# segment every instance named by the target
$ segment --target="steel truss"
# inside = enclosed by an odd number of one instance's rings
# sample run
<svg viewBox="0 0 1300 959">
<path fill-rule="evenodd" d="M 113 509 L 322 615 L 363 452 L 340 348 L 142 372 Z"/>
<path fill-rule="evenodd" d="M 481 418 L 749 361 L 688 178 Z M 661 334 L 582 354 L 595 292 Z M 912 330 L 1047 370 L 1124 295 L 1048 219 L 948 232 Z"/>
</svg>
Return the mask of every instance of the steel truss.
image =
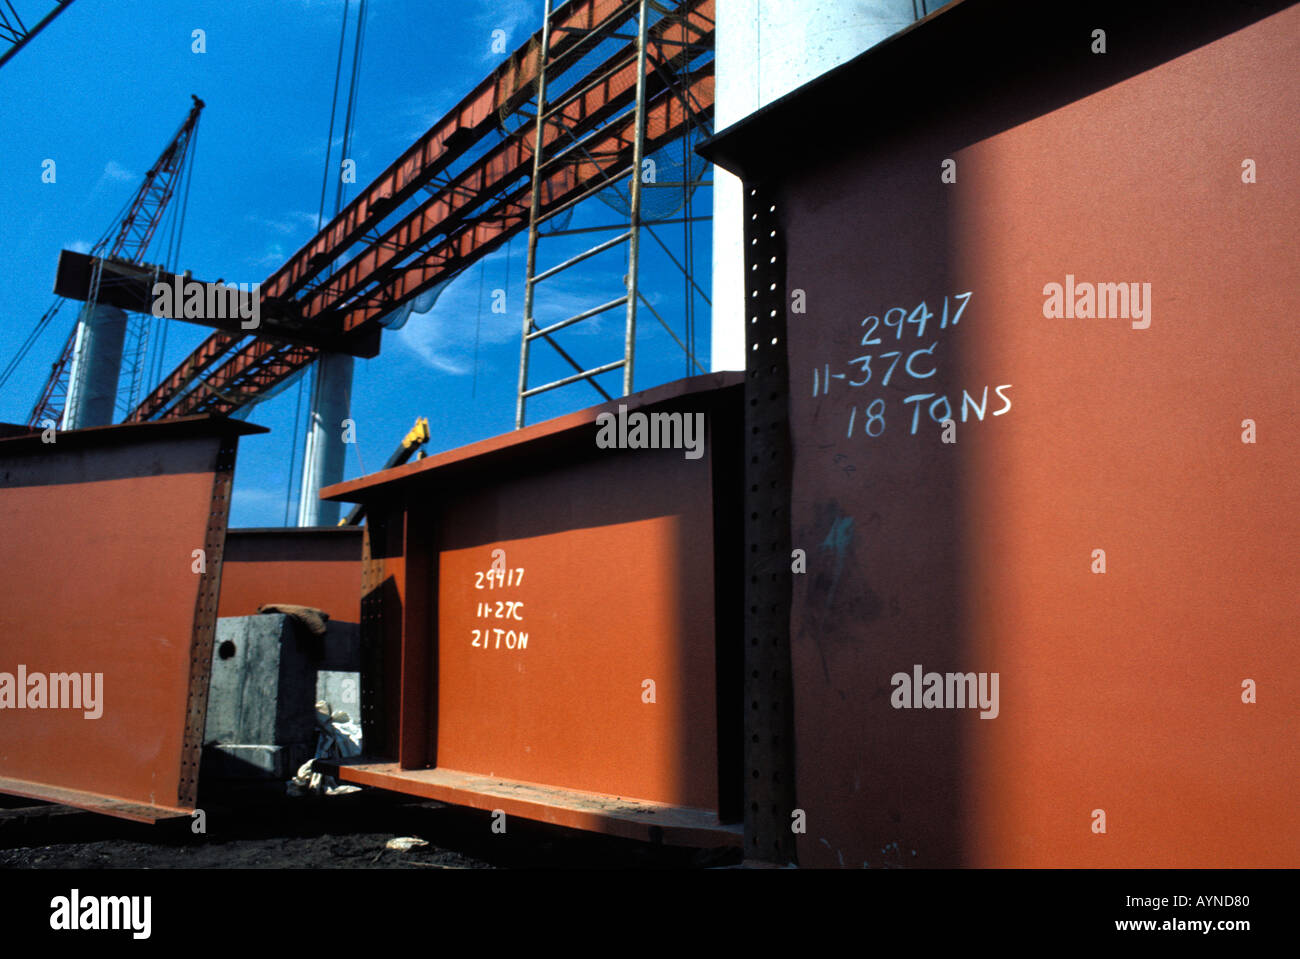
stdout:
<svg viewBox="0 0 1300 959">
<path fill-rule="evenodd" d="M 536 115 L 527 107 L 536 101 L 544 43 L 548 70 L 570 69 L 625 23 L 641 0 L 571 0 L 549 17 L 546 36 L 537 33 L 354 199 L 304 247 L 262 284 L 263 312 L 288 304 L 306 322 L 327 323 L 342 334 L 369 330 L 391 311 L 450 278 L 530 227 L 534 189 L 542 197 L 538 216 L 575 205 L 597 184 L 623 174 L 637 157 L 673 141 L 711 117 L 714 93 L 712 63 L 693 64 L 713 41 L 713 0 L 681 0 L 647 30 L 647 47 L 666 51 L 662 58 L 637 59 L 635 38 L 590 72 L 601 79 L 580 93 L 550 104 L 554 122 L 545 124 L 544 145 L 555 156 L 561 136 L 581 137 L 587 154 L 571 153 L 567 162 L 544 167 L 534 181 L 535 137 L 501 135 L 509 120 Z M 181 364 L 130 414 L 134 421 L 201 413 L 229 413 L 252 401 L 316 357 L 318 350 L 263 338 L 249 340 L 215 332 Z M 642 136 L 637 136 L 635 113 L 627 110 L 639 97 L 644 98 Z"/>
</svg>

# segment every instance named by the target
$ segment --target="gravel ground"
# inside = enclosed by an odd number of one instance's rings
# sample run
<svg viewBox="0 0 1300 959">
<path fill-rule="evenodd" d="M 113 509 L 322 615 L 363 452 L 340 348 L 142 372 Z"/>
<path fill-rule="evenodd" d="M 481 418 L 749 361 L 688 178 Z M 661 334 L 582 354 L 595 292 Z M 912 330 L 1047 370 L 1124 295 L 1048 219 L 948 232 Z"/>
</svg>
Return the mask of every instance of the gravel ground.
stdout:
<svg viewBox="0 0 1300 959">
<path fill-rule="evenodd" d="M 192 868 L 247 869 L 269 868 L 420 869 L 558 868 L 675 869 L 738 864 L 740 850 L 694 850 L 659 846 L 511 820 L 504 835 L 492 833 L 490 814 L 371 791 L 333 797 L 292 798 L 275 795 L 204 797 L 199 804 L 207 813 L 207 833 L 195 835 L 188 819 L 147 826 L 62 807 L 32 807 L 28 800 L 6 800 L 9 809 L 0 809 L 0 868 L 20 869 L 103 868 Z M 405 851 L 385 848 L 394 837 L 416 837 L 428 843 Z"/>
</svg>

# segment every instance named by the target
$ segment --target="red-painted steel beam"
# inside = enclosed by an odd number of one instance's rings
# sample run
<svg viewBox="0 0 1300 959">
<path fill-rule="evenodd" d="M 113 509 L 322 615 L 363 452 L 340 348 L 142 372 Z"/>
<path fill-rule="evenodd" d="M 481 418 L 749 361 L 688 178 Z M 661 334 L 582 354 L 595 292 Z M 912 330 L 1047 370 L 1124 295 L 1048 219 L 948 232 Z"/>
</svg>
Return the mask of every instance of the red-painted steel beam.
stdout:
<svg viewBox="0 0 1300 959">
<path fill-rule="evenodd" d="M 487 253 L 527 226 L 526 201 L 529 189 L 526 185 L 498 203 L 476 222 L 453 235 L 417 261 L 397 272 L 369 298 L 346 312 L 343 328 L 353 330 L 377 319 L 447 277 L 461 265 Z M 167 415 L 185 415 L 197 412 L 227 413 L 244 404 L 250 383 L 265 389 L 315 358 L 317 351 L 310 347 L 274 347 L 261 339 L 243 348 L 209 376 L 203 389 L 192 391 L 173 407 Z M 629 161 L 633 128 L 631 116 L 613 125 L 591 144 L 590 152 L 602 158 L 559 168 L 542 181 L 543 212 L 560 206 Z M 647 131 L 661 131 L 647 138 L 647 149 L 654 149 L 676 137 L 688 121 L 687 109 L 675 91 L 665 91 L 647 107 Z M 714 81 L 711 64 L 701 69 L 684 92 L 698 116 L 711 110 L 714 98 Z M 248 374 L 273 357 L 282 376 L 256 381 Z"/>
<path fill-rule="evenodd" d="M 56 705 L 55 676 L 63 675 L 60 708 L 0 709 L 0 790 L 148 821 L 194 810 L 237 437 L 267 430 L 238 422 L 202 419 L 61 431 L 56 444 L 44 444 L 38 432 L 0 440 L 0 570 L 0 669 L 50 675 L 48 708 Z M 192 566 L 193 553 L 202 550 L 203 569 Z M 32 704 L 24 681 L 18 691 Z"/>
<path fill-rule="evenodd" d="M 372 570 L 363 599 L 369 648 L 393 651 L 365 675 L 387 738 L 377 745 L 367 727 L 367 752 L 387 764 L 345 765 L 338 774 L 395 790 L 481 808 L 499 808 L 510 797 L 509 815 L 660 841 L 738 844 L 737 816 L 742 795 L 740 709 L 739 633 L 729 613 L 739 596 L 742 571 L 712 558 L 738 548 L 742 519 L 731 491 L 742 482 L 737 437 L 743 411 L 742 374 L 728 372 L 682 380 L 326 489 L 322 495 L 367 504 Z M 701 416 L 711 437 L 698 461 L 668 449 L 593 457 L 590 438 L 603 413 L 616 408 Z M 500 548 L 510 571 L 493 595 L 517 610 L 488 648 L 478 641 L 481 571 Z M 656 713 L 617 691 L 648 677 L 672 692 L 674 706 Z M 649 582 L 634 569 L 602 577 L 614 557 L 639 556 L 671 573 Z M 576 529 L 564 519 L 575 496 L 582 498 L 589 522 Z M 513 722 L 493 723 L 492 713 L 508 701 Z"/>
<path fill-rule="evenodd" d="M 450 238 L 419 260 L 397 273 L 372 296 L 348 310 L 344 319 L 344 329 L 351 330 L 377 318 L 392 309 L 391 303 L 404 303 L 443 278 L 449 265 L 473 259 L 478 255 L 477 247 L 498 238 L 494 232 L 500 228 L 489 220 Z M 633 117 L 629 117 L 592 144 L 589 153 L 602 159 L 588 159 L 560 167 L 544 179 L 540 187 L 543 214 L 578 196 L 582 191 L 627 163 L 631 155 L 634 132 Z M 674 91 L 667 91 L 646 107 L 647 153 L 672 140 L 689 119 L 685 108 Z M 712 107 L 714 87 L 711 63 L 699 72 L 687 90 L 707 110 Z M 527 187 L 514 194 L 514 201 L 522 203 L 528 192 Z M 654 130 L 662 130 L 656 137 L 649 134 Z"/>
<path fill-rule="evenodd" d="M 528 97 L 536 75 L 536 45 L 539 41 L 537 34 L 511 56 L 373 182 L 300 251 L 262 284 L 263 300 L 289 297 L 410 195 L 487 132 L 503 110 L 513 110 Z M 634 5 L 623 0 L 585 0 L 566 10 L 551 45 L 551 57 L 579 57 Z M 209 337 L 133 410 L 127 421 L 145 421 L 157 415 L 185 388 L 219 360 L 240 338 L 218 332 Z M 588 31 L 587 37 L 574 31 Z"/>
<path fill-rule="evenodd" d="M 204 372 L 211 367 L 231 348 L 239 341 L 241 337 L 216 331 L 204 341 L 150 394 L 128 418 L 126 422 L 139 422 L 147 420 L 163 409 L 169 401 Z"/>
<path fill-rule="evenodd" d="M 229 529 L 226 536 L 218 617 L 251 616 L 267 603 L 290 603 L 324 609 L 335 622 L 360 623 L 362 528 L 354 525 L 338 527 Z"/>
<path fill-rule="evenodd" d="M 302 316 L 307 320 L 339 307 L 382 273 L 401 262 L 483 201 L 489 199 L 493 191 L 530 173 L 533 150 L 532 136 L 508 139 L 495 147 L 392 228 L 302 300 Z M 588 74 L 597 77 L 608 72 L 603 81 L 574 97 L 557 111 L 556 122 L 546 126 L 544 136 L 548 147 L 565 135 L 584 135 L 634 99 L 636 82 L 635 46 L 630 44 Z M 675 18 L 658 21 L 651 30 L 652 39 L 678 52 L 665 58 L 663 65 L 675 71 L 690 60 L 684 44 L 709 40 L 713 31 L 713 0 L 695 0 L 684 5 L 686 22 Z M 665 87 L 653 61 L 647 61 L 646 70 L 650 80 L 649 97 Z"/>
<path fill-rule="evenodd" d="M 385 284 L 365 297 L 391 290 L 394 273 L 400 277 L 406 269 L 396 266 L 441 233 L 454 233 L 470 223 L 469 235 L 485 245 L 467 248 L 457 244 L 454 257 L 439 256 L 446 243 L 423 260 L 426 275 L 430 264 L 445 274 L 446 262 L 466 262 L 489 252 L 520 228 L 518 213 L 523 204 L 508 199 L 473 217 L 469 215 L 497 190 L 531 170 L 531 145 L 528 137 L 510 138 L 478 160 L 301 301 L 306 316 L 324 319 L 377 282 Z M 284 299 L 282 294 L 296 290 L 354 241 L 345 237 L 353 228 L 339 226 L 352 211 L 360 233 L 386 216 L 378 203 L 364 200 L 384 192 L 383 182 L 424 183 L 483 133 L 482 129 L 472 137 L 462 134 L 446 151 L 430 158 L 429 150 L 413 147 L 325 230 L 262 286 L 264 300 Z M 631 96 L 636 74 L 633 62 L 615 70 L 631 45 L 593 70 L 587 76 L 611 75 L 562 105 L 559 116 L 580 134 L 607 120 Z M 654 25 L 651 39 L 665 51 L 660 65 L 673 69 L 691 60 L 687 45 L 705 43 L 712 36 L 714 0 L 689 0 L 680 6 L 686 18 L 665 18 Z M 226 409 L 237 393 L 258 382 L 247 374 L 267 361 L 269 354 L 291 352 L 283 343 L 276 348 L 246 346 L 213 376 L 211 385 L 229 398 L 223 400 L 215 390 L 202 389 L 180 401 L 167 415 L 207 408 Z M 235 340 L 219 334 L 209 338 L 154 391 L 129 418 L 137 421 L 155 417 L 235 344 Z M 450 132 L 440 140 L 434 135 L 454 119 L 479 115 L 472 106 L 487 88 L 515 91 L 503 101 L 503 108 L 515 108 L 525 100 L 535 69 L 536 48 L 526 45 L 492 77 L 425 136 L 446 145 Z M 596 32 L 574 41 L 552 43 L 552 55 L 572 63 L 594 44 L 593 39 L 620 25 L 634 4 L 581 4 L 561 12 L 563 25 Z M 359 315 L 355 309 L 343 318 L 344 329 L 352 330 L 406 300 L 384 300 L 382 308 Z M 430 160 L 423 172 L 415 171 L 406 160 L 416 155 Z M 712 86 L 703 100 L 694 92 L 701 111 L 712 107 Z M 292 352 L 309 362 L 318 352 L 309 348 Z M 498 220 L 496 229 L 481 230 L 485 222 Z M 651 75 L 651 90 L 660 85 L 656 72 Z M 302 266 L 304 256 L 315 264 L 311 271 Z"/>
<path fill-rule="evenodd" d="M 515 110 L 531 94 L 537 71 L 536 52 L 539 36 L 535 35 L 486 78 L 450 112 L 396 160 L 316 236 L 264 282 L 263 289 L 271 297 L 291 296 L 381 220 L 494 126 L 497 117 Z M 612 25 L 634 5 L 624 0 L 574 0 L 564 7 L 552 33 L 550 56 L 575 55 L 590 47 L 591 40 L 581 34 Z"/>
</svg>

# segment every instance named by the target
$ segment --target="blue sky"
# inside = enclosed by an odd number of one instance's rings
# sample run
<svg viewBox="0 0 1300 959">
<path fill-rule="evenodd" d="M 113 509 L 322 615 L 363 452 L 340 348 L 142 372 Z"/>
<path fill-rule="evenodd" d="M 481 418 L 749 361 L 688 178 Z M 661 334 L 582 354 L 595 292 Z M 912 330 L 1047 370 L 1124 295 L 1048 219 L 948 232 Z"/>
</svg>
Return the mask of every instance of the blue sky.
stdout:
<svg viewBox="0 0 1300 959">
<path fill-rule="evenodd" d="M 7 237 L 0 301 L 0 365 L 6 364 L 49 304 L 60 248 L 87 250 L 112 223 L 189 109 L 191 92 L 204 99 L 179 264 L 198 278 L 261 282 L 313 235 L 319 206 L 343 0 L 79 0 L 0 70 L 0 211 Z M 385 332 L 380 356 L 356 362 L 352 410 L 358 432 L 345 469 L 348 479 L 378 469 L 419 415 L 430 418 L 432 453 L 512 429 L 518 372 L 525 242 L 523 235 L 460 275 L 426 316 L 414 316 L 400 332 Z M 492 51 L 493 30 L 504 31 L 511 52 L 541 25 L 542 0 L 370 0 L 353 140 L 358 182 L 346 198 L 377 175 L 505 57 Z M 273 432 L 241 441 L 231 526 L 282 525 L 295 438 L 296 382 L 247 416 Z M 594 259 L 546 286 L 536 314 L 543 323 L 620 296 L 624 262 L 618 251 Z M 0 421 L 24 422 L 76 315 L 68 303 L 0 393 Z M 642 290 L 681 337 L 686 283 L 653 239 L 642 238 Z M 685 376 L 686 359 L 653 316 L 640 310 L 636 389 Z M 573 330 L 563 344 L 591 367 L 621 357 L 622 314 L 614 312 Z M 591 387 L 579 383 L 530 403 L 530 423 L 600 401 Z M 204 328 L 172 322 L 162 363 L 169 372 L 207 335 Z M 710 230 L 707 220 L 695 227 L 694 281 L 709 290 Z M 548 240 L 540 247 L 543 267 L 584 246 L 581 238 Z M 597 199 L 579 209 L 570 226 L 612 223 L 613 213 Z M 708 369 L 708 307 L 697 297 L 696 358 Z M 544 344 L 537 346 L 534 384 L 563 373 Z M 683 256 L 683 226 L 665 224 L 657 233 L 679 259 Z M 706 186 L 694 194 L 695 213 L 709 215 L 712 195 Z M 46 0 L 14 0 L 20 13 L 48 9 Z M 491 313 L 492 292 L 506 290 L 507 313 Z M 41 183 L 42 162 L 56 161 L 56 183 Z M 206 53 L 191 52 L 194 29 L 206 31 Z M 147 259 L 161 261 L 163 245 L 156 241 Z M 667 152 L 682 158 L 681 144 Z"/>
</svg>

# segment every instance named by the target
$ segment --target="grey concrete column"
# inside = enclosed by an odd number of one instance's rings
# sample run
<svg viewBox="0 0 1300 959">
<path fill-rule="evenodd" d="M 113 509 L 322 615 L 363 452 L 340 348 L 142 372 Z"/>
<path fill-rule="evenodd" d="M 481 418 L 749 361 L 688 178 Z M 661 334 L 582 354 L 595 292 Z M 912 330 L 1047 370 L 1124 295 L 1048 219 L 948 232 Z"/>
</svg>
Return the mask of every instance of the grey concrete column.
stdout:
<svg viewBox="0 0 1300 959">
<path fill-rule="evenodd" d="M 68 391 L 61 428 L 66 430 L 113 424 L 117 386 L 121 368 L 127 316 L 123 310 L 112 306 L 87 303 L 82 309 L 79 320 L 77 338 L 71 363 Z"/>
<path fill-rule="evenodd" d="M 315 363 L 307 439 L 305 444 L 298 522 L 299 526 L 332 526 L 338 523 L 340 508 L 338 503 L 321 501 L 318 494 L 323 487 L 342 481 L 348 444 L 344 442 L 346 429 L 344 424 L 350 415 L 350 400 L 354 367 L 353 356 L 341 354 L 324 354 Z"/>
</svg>

